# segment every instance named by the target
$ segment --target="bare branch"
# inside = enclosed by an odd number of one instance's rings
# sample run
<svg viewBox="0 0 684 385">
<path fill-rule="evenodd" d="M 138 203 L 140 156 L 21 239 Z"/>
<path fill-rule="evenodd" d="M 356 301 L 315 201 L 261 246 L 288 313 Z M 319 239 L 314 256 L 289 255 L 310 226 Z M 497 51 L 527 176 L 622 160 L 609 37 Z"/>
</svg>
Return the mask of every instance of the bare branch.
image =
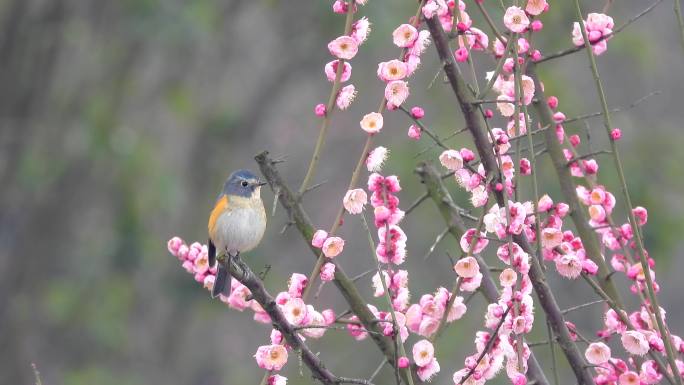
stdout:
<svg viewBox="0 0 684 385">
<path fill-rule="evenodd" d="M 625 111 L 633 108 L 640 104 L 649 98 L 653 96 L 661 94 L 661 91 L 654 91 L 640 98 L 629 105 L 625 107 L 617 107 L 609 111 L 612 113 L 615 113 Z M 582 115 L 573 118 L 565 119 L 563 122 L 563 124 L 569 123 L 580 120 L 583 120 L 594 117 L 602 116 L 604 112 L 595 112 L 590 114 Z"/>
<path fill-rule="evenodd" d="M 597 304 L 606 302 L 603 300 L 597 300 L 595 301 L 594 301 L 576 306 L 563 310 L 562 313 L 565 314 L 591 306 Z"/>
</svg>

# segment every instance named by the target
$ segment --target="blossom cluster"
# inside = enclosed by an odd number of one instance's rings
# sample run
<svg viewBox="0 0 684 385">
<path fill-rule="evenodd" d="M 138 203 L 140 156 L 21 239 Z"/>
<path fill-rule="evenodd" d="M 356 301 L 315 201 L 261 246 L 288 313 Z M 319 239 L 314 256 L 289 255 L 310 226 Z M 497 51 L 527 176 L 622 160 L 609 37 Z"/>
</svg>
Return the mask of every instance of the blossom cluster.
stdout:
<svg viewBox="0 0 684 385">
<path fill-rule="evenodd" d="M 335 322 L 334 310 L 328 309 L 319 312 L 312 305 L 306 304 L 301 297 L 308 283 L 307 276 L 294 272 L 288 282 L 287 291 L 279 292 L 274 300 L 289 324 L 300 329 L 302 337 L 317 338 L 322 338 L 326 331 L 326 327 Z M 208 266 L 207 246 L 196 242 L 188 246 L 180 237 L 173 237 L 167 243 L 168 251 L 180 260 L 184 269 L 194 275 L 195 280 L 203 285 L 210 292 L 215 280 L 216 268 Z M 240 311 L 250 308 L 254 313 L 254 320 L 260 323 L 267 324 L 272 323 L 270 317 L 256 300 L 252 299 L 250 290 L 234 278 L 231 278 L 231 290 L 228 296 L 219 293 L 219 299 L 231 308 Z M 271 371 L 279 371 L 287 361 L 289 348 L 280 332 L 273 329 L 271 335 L 271 344 L 258 347 L 255 357 L 258 366 L 263 369 Z M 268 382 L 277 385 L 285 384 L 286 378 L 281 376 L 273 375 Z M 336 246 L 330 246 L 331 250 Z"/>
<path fill-rule="evenodd" d="M 399 208 L 399 198 L 394 194 L 401 190 L 399 179 L 395 176 L 391 176 L 385 177 L 376 173 L 372 173 L 368 179 L 368 190 L 372 193 L 370 200 L 371 204 L 374 208 L 374 223 L 377 228 L 379 241 L 376 250 L 376 256 L 381 263 L 391 263 L 396 265 L 400 265 L 404 262 L 406 255 L 406 246 L 407 238 L 405 232 L 397 225 L 404 216 L 404 211 Z"/>
<path fill-rule="evenodd" d="M 352 23 L 349 33 L 338 37 L 328 43 L 328 50 L 330 54 L 336 58 L 325 65 L 324 72 L 328 81 L 334 82 L 338 79 L 340 83 L 344 83 L 350 80 L 352 72 L 352 67 L 349 61 L 355 57 L 358 52 L 359 48 L 367 39 L 371 31 L 369 20 L 365 16 Z M 357 92 L 354 84 L 348 84 L 337 91 L 335 102 L 336 106 L 341 110 L 346 110 L 351 104 L 355 98 Z M 363 5 L 366 2 L 358 1 L 351 3 L 352 10 L 349 10 L 346 2 L 337 0 L 333 5 L 333 11 L 336 13 L 346 13 L 349 11 L 356 12 L 357 4 Z M 325 116 L 327 113 L 327 105 L 320 103 L 315 108 L 315 112 L 317 116 Z"/>
<path fill-rule="evenodd" d="M 612 17 L 599 13 L 591 13 L 587 15 L 587 20 L 582 22 L 593 51 L 594 55 L 600 55 L 607 50 L 607 41 L 610 37 L 613 31 L 614 23 Z M 581 46 L 585 44 L 580 27 L 580 23 L 576 22 L 573 24 L 572 39 L 573 43 L 577 46 Z"/>
</svg>

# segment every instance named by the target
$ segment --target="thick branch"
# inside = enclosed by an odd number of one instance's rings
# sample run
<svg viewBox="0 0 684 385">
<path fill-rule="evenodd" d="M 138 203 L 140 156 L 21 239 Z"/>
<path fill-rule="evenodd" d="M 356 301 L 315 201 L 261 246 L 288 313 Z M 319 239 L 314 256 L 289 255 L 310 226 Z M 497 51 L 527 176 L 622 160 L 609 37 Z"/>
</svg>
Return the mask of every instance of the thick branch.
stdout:
<svg viewBox="0 0 684 385">
<path fill-rule="evenodd" d="M 278 195 L 279 202 L 287 212 L 290 218 L 315 257 L 318 258 L 320 250 L 310 244 L 315 230 L 308 216 L 304 211 L 298 199 L 279 174 L 274 162 L 269 156 L 268 152 L 264 151 L 255 157 L 261 171 L 274 192 Z M 392 340 L 384 336 L 378 326 L 373 315 L 368 308 L 366 302 L 361 296 L 352 279 L 347 276 L 344 271 L 334 259 L 330 261 L 336 265 L 334 282 L 354 313 L 366 329 L 375 332 L 368 335 L 383 353 L 390 363 L 394 362 L 395 351 Z M 405 375 L 406 371 L 402 369 L 402 374 Z"/>
<path fill-rule="evenodd" d="M 564 198 L 570 209 L 569 213 L 589 258 L 599 266 L 598 274 L 599 282 L 603 290 L 622 308 L 622 302 L 618 292 L 612 280 L 612 276 L 605 260 L 602 255 L 599 241 L 595 232 L 590 225 L 576 192 L 576 186 L 571 175 L 560 144 L 558 140 L 554 129 L 548 129 L 545 133 L 547 151 L 553 163 Z M 546 98 L 540 81 L 535 70 L 535 64 L 531 63 L 528 67 L 528 73 L 535 83 L 535 92 L 537 99 L 533 103 L 541 124 L 555 126 L 551 110 L 546 102 Z"/>
<path fill-rule="evenodd" d="M 466 231 L 466 226 L 459 211 L 456 207 L 437 170 L 431 165 L 427 163 L 421 163 L 415 170 L 420 177 L 428 192 L 429 196 L 434 202 L 445 221 L 452 236 L 458 241 Z M 480 289 L 483 294 L 489 303 L 496 303 L 499 298 L 499 293 L 489 267 L 480 255 L 474 255 L 480 265 L 480 271 L 483 275 L 482 281 Z M 527 374 L 530 380 L 539 385 L 549 385 L 548 381 L 545 376 L 542 369 L 533 353 L 532 352 L 528 364 L 528 370 Z"/>
<path fill-rule="evenodd" d="M 445 35 L 440 23 L 436 18 L 426 20 L 445 72 L 458 101 L 465 118 L 467 126 L 474 140 L 475 144 L 488 176 L 499 175 L 498 168 L 493 150 L 486 136 L 484 118 L 479 112 L 477 106 L 473 104 L 475 97 L 467 88 L 465 82 L 458 72 Z M 583 356 L 572 340 L 560 309 L 547 283 L 538 258 L 533 256 L 530 260 L 531 266 L 529 275 L 540 302 L 555 333 L 559 339 L 559 343 L 578 381 L 582 384 L 593 385 L 594 381 L 590 374 Z M 522 235 L 514 235 L 513 239 L 524 251 L 532 256 L 536 255 L 526 238 Z M 494 190 L 499 206 L 505 207 L 506 201 L 502 192 Z"/>
</svg>

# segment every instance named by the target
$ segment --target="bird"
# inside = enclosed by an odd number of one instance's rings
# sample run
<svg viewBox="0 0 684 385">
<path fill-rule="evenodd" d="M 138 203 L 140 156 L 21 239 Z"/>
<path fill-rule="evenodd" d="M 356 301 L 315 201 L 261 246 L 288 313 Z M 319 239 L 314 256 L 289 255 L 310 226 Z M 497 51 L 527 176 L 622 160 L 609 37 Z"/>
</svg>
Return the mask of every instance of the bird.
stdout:
<svg viewBox="0 0 684 385">
<path fill-rule="evenodd" d="M 230 291 L 229 275 L 227 268 L 232 258 L 237 257 L 242 252 L 248 252 L 255 248 L 260 242 L 265 232 L 267 219 L 263 202 L 260 195 L 260 190 L 266 183 L 249 170 L 242 169 L 234 172 L 227 178 L 210 214 L 208 224 L 208 252 L 209 266 L 213 267 L 219 257 L 223 255 L 228 258 L 227 263 L 219 263 L 211 296 L 214 298 L 220 294 L 228 295 Z"/>
</svg>

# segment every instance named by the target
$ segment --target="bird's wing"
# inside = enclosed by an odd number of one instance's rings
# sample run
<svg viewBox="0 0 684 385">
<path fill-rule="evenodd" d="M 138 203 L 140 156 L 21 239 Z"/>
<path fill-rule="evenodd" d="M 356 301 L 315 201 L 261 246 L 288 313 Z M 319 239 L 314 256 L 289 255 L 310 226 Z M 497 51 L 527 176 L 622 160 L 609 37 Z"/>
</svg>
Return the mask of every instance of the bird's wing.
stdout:
<svg viewBox="0 0 684 385">
<path fill-rule="evenodd" d="M 229 205 L 228 197 L 223 193 L 217 200 L 213 209 L 210 214 L 208 225 L 208 231 L 210 238 L 214 238 L 216 222 L 224 211 L 228 209 Z"/>
</svg>

